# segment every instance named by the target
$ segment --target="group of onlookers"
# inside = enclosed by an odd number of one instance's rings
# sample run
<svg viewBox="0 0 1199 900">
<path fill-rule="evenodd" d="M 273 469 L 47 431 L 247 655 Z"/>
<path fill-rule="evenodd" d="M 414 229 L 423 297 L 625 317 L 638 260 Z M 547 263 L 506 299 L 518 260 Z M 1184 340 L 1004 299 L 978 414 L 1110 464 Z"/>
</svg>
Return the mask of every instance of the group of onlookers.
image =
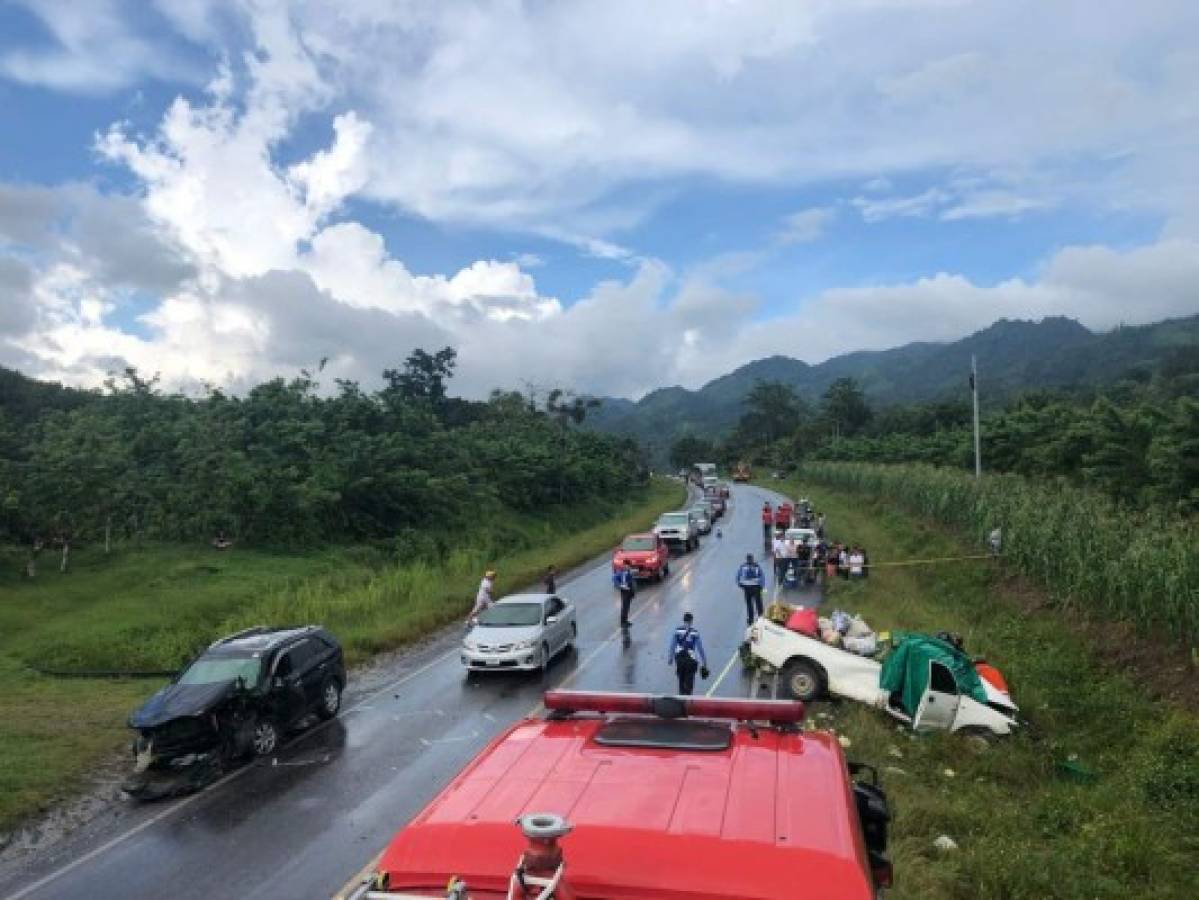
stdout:
<svg viewBox="0 0 1199 900">
<path fill-rule="evenodd" d="M 771 546 L 775 576 L 779 583 L 786 579 L 788 570 L 794 566 L 797 577 L 812 581 L 823 572 L 829 579 L 835 576 L 846 578 L 868 577 L 870 564 L 868 554 L 865 547 L 838 542 L 830 545 L 822 538 L 818 538 L 813 545 L 803 541 L 790 540 L 779 534 L 773 540 Z"/>
</svg>

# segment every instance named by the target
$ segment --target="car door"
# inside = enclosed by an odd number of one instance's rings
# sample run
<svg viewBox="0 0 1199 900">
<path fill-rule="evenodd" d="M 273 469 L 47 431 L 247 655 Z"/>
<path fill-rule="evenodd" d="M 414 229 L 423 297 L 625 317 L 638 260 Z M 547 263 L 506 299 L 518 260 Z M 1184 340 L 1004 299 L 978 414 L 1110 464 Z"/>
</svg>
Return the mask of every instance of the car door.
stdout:
<svg viewBox="0 0 1199 900">
<path fill-rule="evenodd" d="M 567 643 L 569 631 L 569 624 L 564 613 L 565 605 L 559 597 L 551 597 L 545 602 L 543 622 L 545 623 L 549 642 L 553 652 L 557 652 Z M 554 620 L 551 624 L 550 619 Z"/>
<path fill-rule="evenodd" d="M 302 676 L 295 651 L 295 645 L 290 645 L 279 653 L 274 662 L 269 683 L 270 704 L 274 715 L 284 725 L 295 721 L 305 715 L 308 709 L 308 701 L 304 691 Z"/>
<path fill-rule="evenodd" d="M 950 730 L 953 724 L 960 702 L 960 696 L 952 671 L 942 663 L 930 659 L 928 684 L 922 696 L 913 721 L 913 727 L 917 730 Z"/>
<path fill-rule="evenodd" d="M 328 660 L 331 655 L 326 645 L 313 638 L 305 638 L 297 644 L 293 653 L 298 667 L 303 691 L 308 708 L 313 710 L 321 702 L 323 684 L 328 671 Z"/>
</svg>

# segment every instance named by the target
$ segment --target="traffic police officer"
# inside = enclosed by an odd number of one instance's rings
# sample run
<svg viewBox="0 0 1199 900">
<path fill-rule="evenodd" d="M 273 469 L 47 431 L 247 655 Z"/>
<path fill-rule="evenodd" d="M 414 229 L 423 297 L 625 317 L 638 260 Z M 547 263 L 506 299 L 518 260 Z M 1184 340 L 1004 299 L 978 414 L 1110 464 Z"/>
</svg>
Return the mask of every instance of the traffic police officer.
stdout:
<svg viewBox="0 0 1199 900">
<path fill-rule="evenodd" d="M 693 626 L 693 614 L 688 612 L 683 615 L 683 622 L 671 633 L 668 651 L 668 664 L 675 667 L 678 680 L 678 693 L 685 696 L 693 693 L 695 676 L 697 668 L 703 678 L 707 679 L 709 675 L 704 647 L 699 633 Z"/>
</svg>

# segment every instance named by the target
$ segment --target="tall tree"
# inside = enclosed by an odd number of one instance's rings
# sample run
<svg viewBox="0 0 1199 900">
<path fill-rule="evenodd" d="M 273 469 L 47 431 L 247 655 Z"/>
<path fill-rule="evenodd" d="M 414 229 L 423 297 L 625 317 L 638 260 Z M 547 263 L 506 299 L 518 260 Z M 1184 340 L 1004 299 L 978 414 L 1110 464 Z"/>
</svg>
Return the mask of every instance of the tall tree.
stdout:
<svg viewBox="0 0 1199 900">
<path fill-rule="evenodd" d="M 745 410 L 736 429 L 734 443 L 744 446 L 770 444 L 796 430 L 808 416 L 806 406 L 791 386 L 779 381 L 769 381 L 758 379 L 744 400 Z"/>
<path fill-rule="evenodd" d="M 833 429 L 838 436 L 852 436 L 860 433 L 870 421 L 873 414 L 857 381 L 851 377 L 844 377 L 836 380 L 826 389 L 821 399 L 821 416 Z"/>
</svg>

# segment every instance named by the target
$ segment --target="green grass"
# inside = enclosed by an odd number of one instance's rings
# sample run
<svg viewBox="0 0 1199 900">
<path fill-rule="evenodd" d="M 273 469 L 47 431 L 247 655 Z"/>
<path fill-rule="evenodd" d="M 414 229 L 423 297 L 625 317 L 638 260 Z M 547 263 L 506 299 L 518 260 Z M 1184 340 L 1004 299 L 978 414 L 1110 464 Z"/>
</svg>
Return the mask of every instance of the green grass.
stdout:
<svg viewBox="0 0 1199 900">
<path fill-rule="evenodd" d="M 892 851 L 897 881 L 894 898 L 1065 898 L 1194 898 L 1199 854 L 1199 721 L 1182 711 L 1148 701 L 1136 683 L 1099 665 L 1097 648 L 1084 646 L 1056 610 L 1032 611 L 1017 602 L 996 563 L 985 560 L 910 568 L 877 568 L 869 580 L 852 583 L 834 580 L 829 606 L 860 612 L 876 629 L 960 632 L 973 655 L 985 655 L 1004 672 L 1032 730 L 979 753 L 964 739 L 948 734 L 914 736 L 879 712 L 854 703 L 816 704 L 808 712 L 815 725 L 834 728 L 850 741 L 848 756 L 879 766 L 895 812 Z M 809 497 L 829 518 L 831 537 L 865 545 L 873 562 L 959 555 L 973 550 L 938 527 L 867 495 L 833 490 L 808 482 L 790 482 L 783 489 Z M 1099 774 L 1094 784 L 1082 784 L 1062 776 L 1054 764 L 1072 759 Z M 943 833 L 958 843 L 959 850 L 941 854 L 932 844 Z"/>
<path fill-rule="evenodd" d="M 157 687 L 160 681 L 111 678 L 60 679 L 41 676 L 34 670 L 175 670 L 214 638 L 249 624 L 323 623 L 342 639 L 351 664 L 410 641 L 468 612 L 483 568 L 496 567 L 500 594 L 536 582 L 545 566 L 554 562 L 562 571 L 612 547 L 624 534 L 647 526 L 659 512 L 683 502 L 682 485 L 662 480 L 628 503 L 597 503 L 544 517 L 513 517 L 481 528 L 437 562 L 388 563 L 389 554 L 370 547 L 331 548 L 295 555 L 237 548 L 222 554 L 202 546 L 159 545 L 115 550 L 110 556 L 92 548 L 73 554 L 70 571 L 62 575 L 48 554 L 42 557 L 39 575 L 30 581 L 19 576 L 19 554 L 8 554 L 0 582 L 0 831 L 76 790 L 89 769 L 128 739 L 124 724 L 129 711 Z"/>
</svg>

